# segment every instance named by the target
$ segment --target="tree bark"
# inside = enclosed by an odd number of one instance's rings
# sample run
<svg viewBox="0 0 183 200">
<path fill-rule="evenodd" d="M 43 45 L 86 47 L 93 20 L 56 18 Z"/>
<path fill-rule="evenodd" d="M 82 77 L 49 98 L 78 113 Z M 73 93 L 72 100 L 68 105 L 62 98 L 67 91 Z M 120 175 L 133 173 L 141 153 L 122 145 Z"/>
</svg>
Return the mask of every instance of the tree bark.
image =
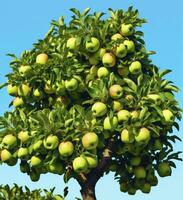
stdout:
<svg viewBox="0 0 183 200">
<path fill-rule="evenodd" d="M 95 186 L 94 186 L 87 185 L 83 186 L 81 190 L 80 190 L 83 200 L 96 200 L 95 190 Z"/>
</svg>

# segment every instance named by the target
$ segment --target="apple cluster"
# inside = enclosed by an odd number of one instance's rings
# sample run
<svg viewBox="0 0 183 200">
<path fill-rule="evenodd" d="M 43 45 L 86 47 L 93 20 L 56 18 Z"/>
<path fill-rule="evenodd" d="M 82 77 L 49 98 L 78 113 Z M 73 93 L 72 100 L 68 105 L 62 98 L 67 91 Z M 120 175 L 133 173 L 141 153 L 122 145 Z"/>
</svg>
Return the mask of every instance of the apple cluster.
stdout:
<svg viewBox="0 0 183 200">
<path fill-rule="evenodd" d="M 172 134 L 174 127 L 178 129 L 177 119 L 181 120 L 181 110 L 174 96 L 178 89 L 172 82 L 163 78 L 170 70 L 160 71 L 158 67 L 153 64 L 149 57 L 154 52 L 146 50 L 142 37 L 144 33 L 136 29 L 146 21 L 138 17 L 138 12 L 130 8 L 127 12 L 120 10 L 115 11 L 110 10 L 111 17 L 101 20 L 103 13 L 96 13 L 88 15 L 89 9 L 82 14 L 78 14 L 78 10 L 72 9 L 75 15 L 67 26 L 61 16 L 58 22 L 53 21 L 51 28 L 43 40 L 39 40 L 31 51 L 25 51 L 19 59 L 14 55 L 11 64 L 13 72 L 8 74 L 7 89 L 8 93 L 14 97 L 10 105 L 14 107 L 13 112 L 7 112 L 2 120 L 1 148 L 0 153 L 1 161 L 13 166 L 19 158 L 21 171 L 28 174 L 32 181 L 38 181 L 41 173 L 51 172 L 60 175 L 64 174 L 65 182 L 71 177 L 75 178 L 80 174 L 89 174 L 98 168 L 104 157 L 104 153 L 109 144 L 113 144 L 111 148 L 111 159 L 104 170 L 107 174 L 110 171 L 115 172 L 115 177 L 119 181 L 121 191 L 135 194 L 138 189 L 145 193 L 149 193 L 152 187 L 158 184 L 157 172 L 160 177 L 170 176 L 175 163 L 171 159 L 178 159 L 178 153 L 173 153 L 172 143 L 180 138 Z"/>
</svg>

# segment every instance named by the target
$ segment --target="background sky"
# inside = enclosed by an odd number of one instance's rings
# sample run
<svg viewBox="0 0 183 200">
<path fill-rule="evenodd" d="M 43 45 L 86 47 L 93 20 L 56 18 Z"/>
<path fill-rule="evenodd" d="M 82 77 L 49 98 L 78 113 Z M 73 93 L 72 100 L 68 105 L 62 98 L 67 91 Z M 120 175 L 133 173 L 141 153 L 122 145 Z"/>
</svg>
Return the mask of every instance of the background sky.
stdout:
<svg viewBox="0 0 183 200">
<path fill-rule="evenodd" d="M 145 36 L 146 45 L 149 50 L 154 50 L 158 53 L 152 56 L 152 61 L 162 69 L 169 68 L 174 71 L 167 77 L 171 80 L 183 90 L 183 34 L 183 15 L 182 11 L 183 5 L 183 0 L 177 0 L 172 1 L 162 0 L 156 0 L 152 1 L 142 0 L 133 0 L 129 1 L 119 0 L 41 0 L 30 0 L 32 1 L 18 0 L 14 1 L 10 0 L 0 1 L 0 83 L 6 82 L 4 76 L 10 71 L 9 64 L 10 59 L 5 55 L 8 53 L 14 53 L 19 56 L 21 52 L 32 47 L 32 44 L 38 39 L 42 38 L 49 28 L 49 24 L 52 19 L 56 20 L 62 15 L 66 16 L 67 22 L 71 15 L 70 8 L 75 7 L 81 10 L 87 7 L 92 7 L 92 12 L 97 11 L 107 12 L 108 7 L 115 9 L 126 9 L 130 6 L 133 6 L 139 10 L 140 16 L 147 19 L 148 23 L 144 25 L 143 29 Z M 98 200 L 116 200 L 120 199 L 133 200 L 139 200 L 144 199 L 148 200 L 161 199 L 171 200 L 173 199 L 180 200 L 183 195 L 183 163 L 178 162 L 176 171 L 174 169 L 172 176 L 161 180 L 158 187 L 153 188 L 150 195 L 145 195 L 139 192 L 134 197 L 120 192 L 118 183 L 114 181 L 113 174 L 107 176 L 101 179 L 97 185 L 96 192 Z M 10 167 L 3 165 L 0 168 L 0 184 L 11 184 L 16 183 L 20 185 L 28 185 L 31 189 L 38 188 L 49 188 L 56 187 L 56 192 L 61 192 L 65 186 L 61 176 L 53 175 L 42 175 L 40 181 L 36 183 L 31 182 L 28 176 L 20 173 L 18 166 Z M 10 97 L 6 94 L 6 89 L 0 90 L 0 116 L 9 109 L 8 105 L 10 101 Z M 70 193 L 67 200 L 72 200 L 76 197 L 80 197 L 79 187 L 74 180 L 68 183 Z M 183 108 L 183 94 L 182 91 L 176 96 Z M 175 147 L 176 150 L 183 150 L 183 143 L 178 143 Z M 183 127 L 181 123 L 181 128 L 178 134 L 182 138 L 182 133 Z"/>
</svg>

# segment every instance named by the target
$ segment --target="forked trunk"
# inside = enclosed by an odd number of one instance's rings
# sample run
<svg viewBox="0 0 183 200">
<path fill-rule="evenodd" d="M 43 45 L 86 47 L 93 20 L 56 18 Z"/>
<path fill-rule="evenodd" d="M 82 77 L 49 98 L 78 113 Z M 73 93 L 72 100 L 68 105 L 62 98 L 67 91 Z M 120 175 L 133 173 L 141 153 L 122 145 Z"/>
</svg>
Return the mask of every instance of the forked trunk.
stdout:
<svg viewBox="0 0 183 200">
<path fill-rule="evenodd" d="M 85 185 L 87 186 L 83 186 L 80 192 L 81 192 L 81 193 L 83 200 L 96 200 L 95 191 L 95 186 L 91 186 Z"/>
</svg>

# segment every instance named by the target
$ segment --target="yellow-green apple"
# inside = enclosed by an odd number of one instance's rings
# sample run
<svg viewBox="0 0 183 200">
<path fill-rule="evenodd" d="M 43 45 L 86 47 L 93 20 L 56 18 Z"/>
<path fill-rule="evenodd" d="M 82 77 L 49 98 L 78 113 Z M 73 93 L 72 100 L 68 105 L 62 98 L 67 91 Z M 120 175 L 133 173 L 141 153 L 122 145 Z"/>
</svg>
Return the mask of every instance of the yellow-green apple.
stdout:
<svg viewBox="0 0 183 200">
<path fill-rule="evenodd" d="M 27 84 L 22 84 L 22 85 L 18 87 L 18 95 L 21 96 L 25 96 L 25 97 L 30 95 L 31 91 L 31 89 L 29 85 Z"/>
<path fill-rule="evenodd" d="M 125 143 L 133 143 L 134 139 L 134 137 L 133 133 L 126 129 L 123 129 L 121 133 L 121 141 Z"/>
<path fill-rule="evenodd" d="M 130 195 L 135 195 L 136 193 L 136 188 L 132 186 L 129 186 L 128 193 Z"/>
<path fill-rule="evenodd" d="M 24 102 L 22 98 L 20 97 L 16 97 L 13 101 L 13 105 L 14 107 L 18 107 L 24 104 Z"/>
<path fill-rule="evenodd" d="M 55 135 L 48 135 L 50 136 L 46 136 L 48 137 L 44 139 L 43 143 L 45 148 L 51 150 L 56 149 L 59 143 L 59 140 L 57 136 Z"/>
<path fill-rule="evenodd" d="M 117 127 L 118 123 L 118 120 L 116 116 L 114 116 L 114 118 L 113 116 L 111 120 L 109 117 L 107 117 L 105 118 L 103 124 L 104 130 L 113 130 Z"/>
<path fill-rule="evenodd" d="M 105 67 L 100 67 L 97 72 L 97 75 L 99 78 L 106 77 L 109 75 L 109 70 Z"/>
<path fill-rule="evenodd" d="M 174 116 L 172 112 L 173 111 L 171 111 L 167 109 L 166 109 L 162 111 L 163 113 L 164 118 L 166 122 L 173 122 L 174 118 Z"/>
<path fill-rule="evenodd" d="M 151 189 L 151 187 L 150 183 L 146 182 L 147 183 L 142 184 L 140 188 L 140 190 L 144 193 L 150 193 Z"/>
<path fill-rule="evenodd" d="M 123 68 L 118 68 L 118 70 L 117 70 L 119 75 L 123 77 L 127 77 L 129 73 L 129 71 L 128 67 L 121 67 Z"/>
<path fill-rule="evenodd" d="M 74 150 L 74 146 L 73 146 L 72 142 L 68 141 L 65 141 L 60 143 L 58 148 L 59 150 L 60 155 L 64 157 L 67 157 L 72 155 Z"/>
<path fill-rule="evenodd" d="M 113 35 L 112 34 L 111 39 L 112 41 L 116 41 L 120 39 L 123 39 L 123 36 L 119 33 L 117 33 Z"/>
<path fill-rule="evenodd" d="M 122 105 L 121 102 L 117 101 L 113 101 L 112 106 L 113 111 L 118 111 L 122 109 Z"/>
<path fill-rule="evenodd" d="M 20 139 L 22 143 L 26 143 L 30 138 L 30 135 L 28 131 L 20 131 L 18 134 L 18 138 Z"/>
<path fill-rule="evenodd" d="M 159 164 L 158 165 L 157 171 L 160 177 L 163 177 L 170 176 L 172 172 L 171 168 L 168 162 L 163 162 Z"/>
<path fill-rule="evenodd" d="M 138 166 L 134 168 L 134 174 L 136 179 L 142 179 L 146 177 L 146 169 L 142 166 Z"/>
<path fill-rule="evenodd" d="M 62 161 L 58 161 L 54 162 L 48 165 L 48 170 L 52 173 L 59 174 L 59 175 L 63 174 L 64 170 L 64 168 L 61 162 Z"/>
<path fill-rule="evenodd" d="M 141 128 L 139 132 L 135 137 L 136 142 L 141 143 L 146 143 L 150 140 L 150 136 L 151 138 L 150 132 L 147 128 L 143 127 L 144 128 Z"/>
<path fill-rule="evenodd" d="M 130 165 L 135 166 L 139 166 L 141 162 L 141 157 L 139 156 L 134 156 L 136 157 L 132 157 L 130 161 Z"/>
<path fill-rule="evenodd" d="M 13 156 L 12 156 L 11 152 L 6 149 L 3 149 L 1 152 L 1 160 L 4 162 L 6 162 L 12 159 Z"/>
<path fill-rule="evenodd" d="M 147 98 L 153 101 L 158 105 L 162 104 L 161 103 L 161 99 L 160 95 L 156 94 L 151 94 L 147 95 Z"/>
<path fill-rule="evenodd" d="M 157 186 L 158 184 L 158 178 L 156 176 L 152 176 L 150 180 L 149 181 L 150 185 L 153 186 Z"/>
<path fill-rule="evenodd" d="M 69 79 L 65 81 L 65 86 L 68 91 L 73 91 L 77 89 L 78 87 L 78 83 L 77 79 L 73 78 Z"/>
<path fill-rule="evenodd" d="M 141 113 L 137 110 L 133 110 L 135 111 L 131 111 L 131 119 L 138 119 L 138 118 L 140 114 Z"/>
<path fill-rule="evenodd" d="M 40 158 L 37 156 L 32 156 L 30 160 L 31 166 L 36 167 L 34 166 L 39 166 L 40 165 L 42 161 L 41 158 Z"/>
<path fill-rule="evenodd" d="M 31 74 L 32 68 L 28 65 L 24 66 L 20 66 L 19 68 L 19 72 L 21 76 L 30 76 Z"/>
<path fill-rule="evenodd" d="M 109 89 L 109 93 L 110 97 L 114 98 L 112 99 L 117 99 L 121 98 L 121 97 L 123 94 L 123 88 L 121 86 L 116 84 L 117 85 L 112 85 Z"/>
<path fill-rule="evenodd" d="M 12 96 L 17 96 L 18 94 L 18 87 L 17 86 L 12 84 L 8 84 L 7 89 L 8 94 Z"/>
<path fill-rule="evenodd" d="M 126 40 L 122 43 L 126 46 L 127 50 L 128 53 L 133 53 L 135 50 L 135 45 L 133 41 L 129 40 Z"/>
<path fill-rule="evenodd" d="M 84 148 L 88 150 L 95 149 L 97 147 L 98 143 L 98 135 L 96 133 L 92 132 L 87 132 L 82 138 L 82 143 Z"/>
<path fill-rule="evenodd" d="M 23 159 L 27 157 L 29 153 L 29 152 L 28 148 L 24 147 L 20 147 L 18 150 L 17 154 L 18 158 L 23 158 Z"/>
<path fill-rule="evenodd" d="M 162 141 L 158 138 L 156 139 L 155 140 L 153 144 L 153 150 L 162 150 L 163 146 L 163 145 Z"/>
<path fill-rule="evenodd" d="M 109 67 L 113 67 L 116 63 L 116 57 L 111 53 L 105 53 L 102 58 L 102 62 L 104 66 Z"/>
<path fill-rule="evenodd" d="M 93 54 L 94 55 L 89 56 L 89 63 L 92 65 L 97 65 L 102 58 L 105 53 L 106 53 L 106 49 L 102 48 L 101 47 L 98 51 Z"/>
<path fill-rule="evenodd" d="M 129 94 L 125 96 L 125 99 L 130 102 L 131 102 L 135 99 L 134 96 L 133 96 Z"/>
<path fill-rule="evenodd" d="M 134 30 L 134 28 L 132 24 L 122 24 L 121 27 L 121 34 L 124 36 L 131 36 L 133 34 Z"/>
<path fill-rule="evenodd" d="M 93 168 L 97 167 L 98 163 L 98 159 L 96 155 L 95 157 L 93 156 L 85 156 L 85 158 L 87 162 L 88 168 Z"/>
<path fill-rule="evenodd" d="M 17 143 L 17 139 L 13 134 L 9 134 L 5 136 L 4 137 L 2 140 L 2 146 L 5 148 L 10 149 L 14 147 Z"/>
<path fill-rule="evenodd" d="M 127 50 L 125 45 L 124 44 L 120 44 L 116 47 L 115 51 L 115 55 L 119 58 L 124 58 L 127 54 Z"/>
<path fill-rule="evenodd" d="M 87 161 L 84 157 L 80 156 L 78 157 L 76 157 L 73 162 L 73 168 L 75 172 L 80 173 L 85 172 L 87 170 L 88 164 L 87 166 Z"/>
<path fill-rule="evenodd" d="M 97 117 L 100 117 L 106 114 L 107 110 L 107 109 L 106 105 L 102 102 L 97 102 L 93 104 L 92 109 L 93 115 Z"/>
<path fill-rule="evenodd" d="M 48 60 L 48 55 L 46 53 L 42 53 L 38 55 L 37 55 L 36 59 L 36 63 L 39 64 L 46 64 Z"/>
<path fill-rule="evenodd" d="M 131 116 L 129 111 L 127 110 L 120 110 L 120 112 L 119 110 L 117 114 L 118 120 L 119 122 L 124 121 L 128 121 L 130 117 Z"/>
<path fill-rule="evenodd" d="M 50 94 L 51 94 L 55 93 L 56 89 L 56 85 L 50 83 L 52 82 L 49 80 L 47 81 L 46 82 L 44 88 L 45 93 Z"/>
<path fill-rule="evenodd" d="M 67 41 L 67 45 L 66 43 L 67 48 L 69 48 L 71 50 L 76 50 L 77 48 L 77 38 L 73 37 L 69 38 Z"/>
<path fill-rule="evenodd" d="M 96 52 L 99 48 L 100 47 L 100 43 L 98 39 L 94 37 L 91 37 L 90 40 L 86 41 L 85 47 L 88 52 Z"/>
<path fill-rule="evenodd" d="M 132 74 L 136 74 L 141 72 L 142 68 L 142 66 L 140 62 L 138 61 L 134 61 L 130 64 L 129 68 L 129 72 Z"/>
<path fill-rule="evenodd" d="M 41 93 L 40 89 L 36 88 L 38 89 L 36 89 L 33 91 L 33 95 L 36 97 L 41 97 L 42 95 L 42 91 Z"/>
</svg>

